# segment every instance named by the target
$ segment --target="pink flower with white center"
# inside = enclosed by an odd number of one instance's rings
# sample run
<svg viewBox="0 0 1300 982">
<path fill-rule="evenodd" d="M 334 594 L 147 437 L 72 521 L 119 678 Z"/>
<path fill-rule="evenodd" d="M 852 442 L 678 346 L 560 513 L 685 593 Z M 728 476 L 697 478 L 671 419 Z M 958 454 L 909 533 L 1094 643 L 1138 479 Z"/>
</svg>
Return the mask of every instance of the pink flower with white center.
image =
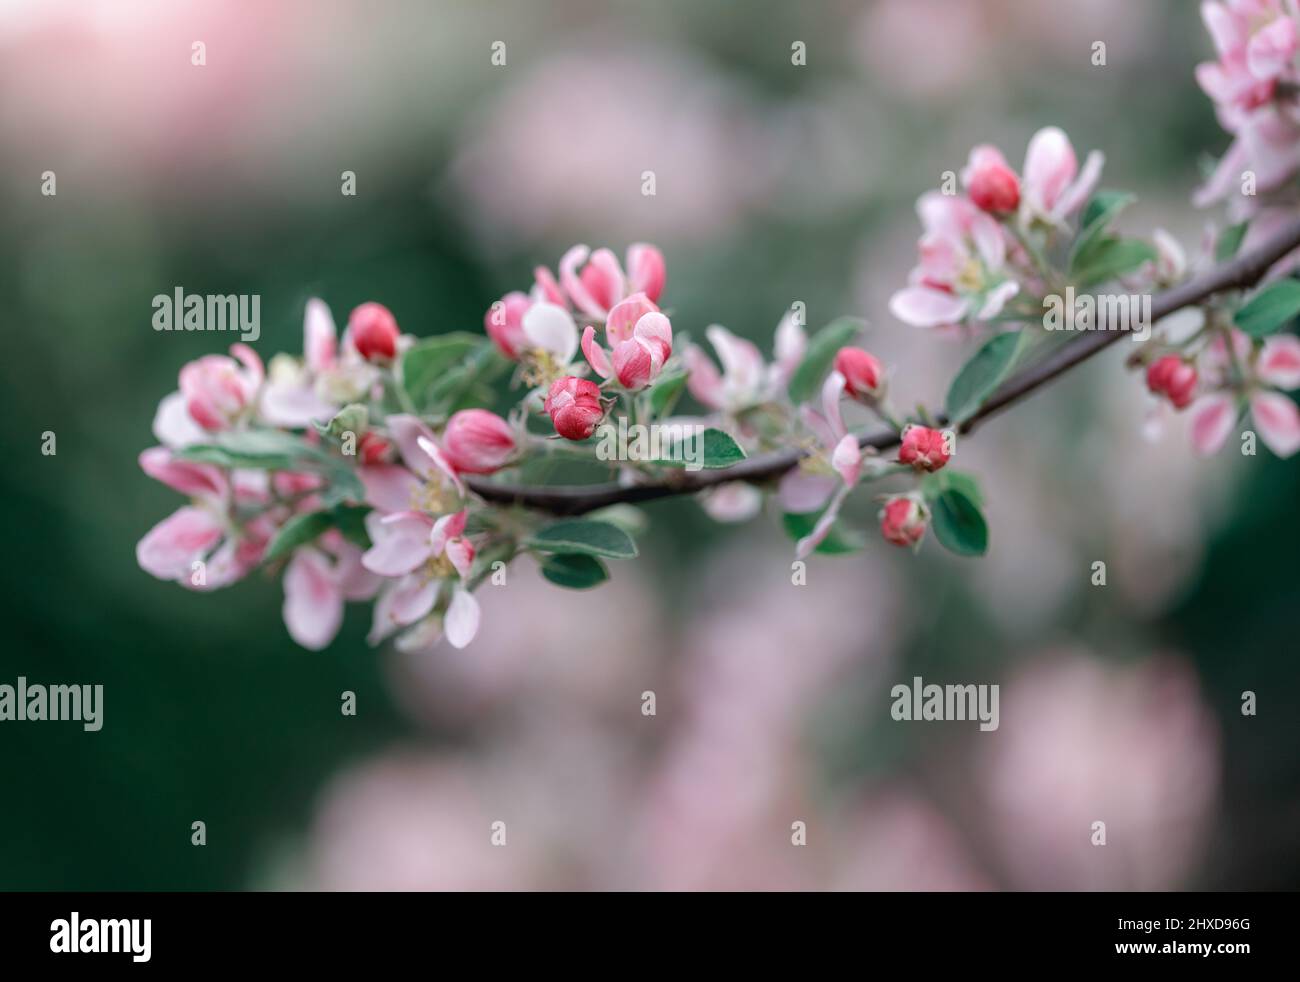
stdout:
<svg viewBox="0 0 1300 982">
<path fill-rule="evenodd" d="M 544 404 L 544 410 L 551 418 L 557 434 L 566 439 L 577 441 L 589 438 L 605 415 L 605 409 L 601 402 L 599 386 L 589 380 L 569 376 L 557 380 L 551 387 Z"/>
<path fill-rule="evenodd" d="M 1289 390 L 1300 386 L 1300 340 L 1291 335 L 1274 335 L 1265 342 L 1251 367 L 1242 355 L 1234 332 L 1234 346 L 1238 354 L 1238 364 L 1249 376 L 1245 386 L 1245 403 L 1249 408 L 1260 438 L 1278 457 L 1287 458 L 1300 451 L 1300 411 L 1292 399 L 1279 390 Z M 1227 441 L 1244 407 L 1241 395 L 1232 391 L 1217 391 L 1198 400 L 1192 407 L 1191 435 L 1194 449 L 1207 456 L 1218 452 Z M 1218 347 L 1207 351 L 1203 358 L 1211 361 L 1212 365 L 1225 358 L 1226 346 L 1217 338 Z"/>
<path fill-rule="evenodd" d="M 345 601 L 371 600 L 379 588 L 380 578 L 362 566 L 360 548 L 348 542 L 334 529 L 321 536 L 318 546 L 304 546 L 295 550 L 285 569 L 283 617 L 288 633 L 299 645 L 310 650 L 322 650 L 333 640 L 341 626 Z"/>
<path fill-rule="evenodd" d="M 876 357 L 863 349 L 854 347 L 843 347 L 837 353 L 834 360 L 834 369 L 844 376 L 846 381 L 845 392 L 851 398 L 865 405 L 873 405 L 885 394 L 886 380 L 883 365 Z"/>
<path fill-rule="evenodd" d="M 317 298 L 307 300 L 304 318 L 303 358 L 301 364 L 289 356 L 279 355 L 270 361 L 267 383 L 263 389 L 259 403 L 259 417 L 273 426 L 296 428 L 309 426 L 312 422 L 325 422 L 336 413 L 341 404 L 339 400 L 326 397 L 328 377 L 339 369 L 337 334 L 332 316 L 326 304 Z"/>
<path fill-rule="evenodd" d="M 1148 389 L 1154 394 L 1165 396 L 1175 408 L 1181 410 L 1190 405 L 1197 385 L 1198 377 L 1195 367 L 1176 355 L 1167 355 L 1156 360 L 1149 366 L 1146 377 Z"/>
<path fill-rule="evenodd" d="M 517 362 L 528 345 L 528 338 L 523 329 L 523 318 L 534 302 L 527 294 L 514 290 L 495 302 L 485 315 L 484 322 L 486 332 L 506 358 Z"/>
<path fill-rule="evenodd" d="M 881 532 L 884 539 L 893 544 L 901 546 L 918 546 L 924 536 L 929 518 L 929 512 L 921 496 L 914 494 L 892 496 L 887 499 L 879 515 Z"/>
<path fill-rule="evenodd" d="M 517 449 L 512 429 L 504 419 L 488 410 L 475 408 L 456 412 L 450 417 L 443 434 L 442 449 L 447 461 L 457 473 L 490 474 L 504 466 Z"/>
<path fill-rule="evenodd" d="M 665 263 L 661 252 L 654 246 L 639 243 L 628 247 L 626 275 L 613 251 L 603 248 L 590 252 L 585 244 L 574 246 L 562 258 L 559 265 L 559 285 L 565 297 L 580 312 L 596 320 L 605 320 L 617 304 L 632 295 L 643 293 L 652 303 L 658 300 L 665 282 Z M 550 284 L 546 284 L 543 292 L 551 293 Z"/>
<path fill-rule="evenodd" d="M 721 373 L 704 350 L 694 345 L 688 346 L 684 356 L 688 373 L 687 386 L 693 397 L 707 408 L 733 414 L 779 397 L 802 360 L 807 347 L 807 337 L 799 318 L 789 310 L 776 329 L 773 363 L 767 364 L 756 345 L 718 325 L 709 326 L 705 332 L 722 366 Z"/>
<path fill-rule="evenodd" d="M 672 328 L 668 319 L 644 293 L 637 293 L 615 305 L 609 314 L 605 327 L 606 337 L 612 345 L 612 359 L 601 346 L 596 343 L 594 326 L 587 326 L 582 336 L 582 350 L 588 362 L 601 378 L 615 376 L 623 387 L 630 390 L 643 388 L 659 376 L 672 351 Z"/>
<path fill-rule="evenodd" d="M 381 517 L 373 512 L 365 520 L 373 545 L 360 559 L 366 569 L 390 579 L 377 603 L 371 641 L 375 644 L 398 629 L 426 621 L 436 605 L 444 580 L 453 580 L 452 593 L 442 621 L 442 628 L 449 642 L 459 648 L 471 642 L 478 625 L 478 605 L 463 584 L 470 571 L 475 552 L 473 545 L 463 536 L 468 513 L 461 511 L 435 519 L 421 512 L 405 512 Z M 429 625 L 422 625 L 421 634 L 430 631 Z M 441 559 L 446 561 L 447 569 L 439 569 Z"/>
<path fill-rule="evenodd" d="M 951 457 L 950 431 L 944 431 L 917 425 L 907 425 L 902 432 L 902 441 L 899 452 L 899 461 L 920 471 L 934 472 L 944 467 Z"/>
<path fill-rule="evenodd" d="M 1020 215 L 1022 223 L 1027 226 L 1039 222 L 1058 228 L 1082 208 L 1098 182 L 1104 163 L 1104 154 L 1095 150 L 1089 153 L 1081 171 L 1071 143 L 1065 133 L 1057 127 L 1047 127 L 1040 130 L 1031 138 L 1024 165 Z"/>
<path fill-rule="evenodd" d="M 987 321 L 999 315 L 1007 301 L 1018 293 L 1021 286 L 1008 275 L 1006 237 L 996 220 L 964 198 L 929 191 L 918 200 L 917 209 L 925 231 L 920 241 L 920 263 L 909 276 L 910 285 L 892 295 L 889 308 L 897 319 L 917 327 L 953 327 L 969 320 Z"/>
<path fill-rule="evenodd" d="M 998 214 L 1015 212 L 1020 202 L 1020 180 L 997 148 L 989 145 L 981 145 L 972 149 L 967 165 L 961 176 L 970 200 L 983 211 Z"/>
<path fill-rule="evenodd" d="M 822 387 L 822 414 L 805 406 L 804 420 L 817 435 L 823 446 L 829 453 L 829 463 L 843 483 L 833 491 L 824 511 L 809 534 L 796 543 L 796 555 L 798 559 L 805 559 L 828 535 L 848 494 L 858 482 L 862 473 L 862 452 L 857 438 L 846 430 L 839 405 L 845 390 L 845 378 L 837 371 L 831 371 Z M 787 498 L 786 480 L 794 480 L 789 475 L 782 482 L 781 496 Z M 800 472 L 797 467 L 791 474 Z"/>
<path fill-rule="evenodd" d="M 235 358 L 219 355 L 204 356 L 182 367 L 179 377 L 179 390 L 189 417 L 203 429 L 210 432 L 228 429 L 241 419 L 254 404 L 264 377 L 264 369 L 260 358 L 247 344 L 235 343 L 230 349 Z"/>
</svg>

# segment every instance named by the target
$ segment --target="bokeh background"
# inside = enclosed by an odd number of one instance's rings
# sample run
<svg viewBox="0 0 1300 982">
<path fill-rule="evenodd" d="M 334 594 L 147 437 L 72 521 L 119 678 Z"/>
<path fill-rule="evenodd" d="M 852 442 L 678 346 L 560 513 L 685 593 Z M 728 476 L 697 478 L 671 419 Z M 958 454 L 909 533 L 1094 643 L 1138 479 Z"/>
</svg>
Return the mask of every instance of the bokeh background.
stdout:
<svg viewBox="0 0 1300 982">
<path fill-rule="evenodd" d="M 961 452 L 986 487 L 994 542 L 985 561 L 960 561 L 929 543 L 918 558 L 876 542 L 852 558 L 815 560 L 804 588 L 790 586 L 791 548 L 770 516 L 739 528 L 713 525 L 689 499 L 650 506 L 642 556 L 596 593 L 564 593 L 520 561 L 505 588 L 484 588 L 485 629 L 470 647 L 417 658 L 365 647 L 368 610 L 351 608 L 341 638 L 321 654 L 294 647 L 280 623 L 280 586 L 257 575 L 219 594 L 193 595 L 137 569 L 134 543 L 179 501 L 137 469 L 156 405 L 184 361 L 226 348 L 228 335 L 154 333 L 150 298 L 174 290 L 262 295 L 261 355 L 299 350 L 303 302 L 321 295 L 339 316 L 366 299 L 387 303 L 409 333 L 480 330 L 486 305 L 573 243 L 662 246 L 677 330 L 719 322 L 769 348 L 772 329 L 794 299 L 806 302 L 812 327 L 848 312 L 870 319 L 869 347 L 894 365 L 901 397 L 934 402 L 965 352 L 893 321 L 885 305 L 915 259 L 914 198 L 986 140 L 1018 164 L 1031 133 L 1052 123 L 1108 157 L 1103 185 L 1140 191 L 1129 228 L 1167 227 L 1194 251 L 1208 216 L 1189 208 L 1201 157 L 1227 145 L 1191 72 L 1211 51 L 1194 3 L 1156 0 L 663 3 L 187 2 L 0 1 L 0 293 L 5 303 L 0 399 L 0 595 L 5 608 L 0 681 L 103 683 L 106 725 L 0 723 L 0 887 L 11 889 L 452 888 L 1257 889 L 1300 883 L 1300 662 L 1296 639 L 1299 464 L 1261 456 L 1195 460 L 1175 426 L 1154 444 L 1140 434 L 1148 400 L 1116 350 L 982 430 Z M 919 674 L 927 680 L 1001 683 L 1001 729 L 891 721 L 889 687 Z M 489 823 L 507 822 L 508 848 L 489 846 Z M 340 716 L 342 691 L 357 692 L 359 716 Z M 357 172 L 358 196 L 340 195 L 341 171 Z M 791 847 L 791 822 L 807 822 L 808 846 Z M 1108 586 L 1091 586 L 1090 563 L 1107 562 Z M 207 822 L 208 845 L 190 845 L 192 821 Z M 57 172 L 57 197 L 39 194 L 44 170 Z M 1108 845 L 1089 845 L 1094 820 L 1107 822 Z M 641 716 L 641 692 L 653 689 L 659 715 Z M 791 42 L 806 42 L 807 66 L 791 66 Z M 1258 693 L 1258 716 L 1239 712 L 1246 689 Z M 641 196 L 642 171 L 656 171 L 657 195 Z M 57 456 L 40 455 L 43 431 L 57 433 Z M 1107 66 L 1089 63 L 1095 40 L 1107 42 Z M 193 41 L 206 43 L 206 66 L 190 65 Z M 874 506 L 864 499 L 852 517 L 868 528 Z M 493 42 L 506 42 L 507 65 L 490 64 Z"/>
</svg>

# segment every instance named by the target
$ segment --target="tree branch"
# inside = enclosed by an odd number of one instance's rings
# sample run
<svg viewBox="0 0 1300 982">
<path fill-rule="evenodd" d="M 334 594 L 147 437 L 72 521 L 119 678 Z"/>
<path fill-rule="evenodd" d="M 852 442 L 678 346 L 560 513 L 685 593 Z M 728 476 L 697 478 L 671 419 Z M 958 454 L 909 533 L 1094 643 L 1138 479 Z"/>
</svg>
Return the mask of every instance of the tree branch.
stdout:
<svg viewBox="0 0 1300 982">
<path fill-rule="evenodd" d="M 625 485 L 614 483 L 579 486 L 533 486 L 498 484 L 484 478 L 468 478 L 469 489 L 488 502 L 519 505 L 561 516 L 579 515 L 614 504 L 642 502 L 696 492 L 732 481 L 763 483 L 773 481 L 798 464 L 806 451 L 791 449 L 757 455 L 722 470 L 672 471 L 657 480 Z M 1152 298 L 1151 314 L 1153 323 L 1181 309 L 1201 303 L 1216 294 L 1253 285 L 1283 256 L 1300 246 L 1300 220 L 1296 220 L 1256 248 Z M 980 409 L 960 426 L 961 433 L 969 433 L 984 420 L 1019 401 L 1126 335 L 1122 330 L 1108 330 L 1100 319 L 1097 328 L 1012 376 L 988 398 Z M 882 451 L 899 445 L 900 433 L 891 429 L 860 436 L 860 445 Z"/>
</svg>

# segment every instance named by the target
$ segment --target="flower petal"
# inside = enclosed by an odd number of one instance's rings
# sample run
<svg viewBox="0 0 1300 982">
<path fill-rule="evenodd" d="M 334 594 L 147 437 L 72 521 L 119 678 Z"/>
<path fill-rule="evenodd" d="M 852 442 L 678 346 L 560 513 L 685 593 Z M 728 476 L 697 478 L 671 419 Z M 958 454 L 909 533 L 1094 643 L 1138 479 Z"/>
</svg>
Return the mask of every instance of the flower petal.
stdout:
<svg viewBox="0 0 1300 982">
<path fill-rule="evenodd" d="M 1207 456 L 1217 453 L 1225 443 L 1236 421 L 1237 411 L 1235 400 L 1228 394 L 1220 393 L 1204 397 L 1191 406 L 1191 438 L 1194 449 L 1200 454 Z"/>
<path fill-rule="evenodd" d="M 966 316 L 969 310 L 969 301 L 954 294 L 921 286 L 911 286 L 898 291 L 891 297 L 889 307 L 892 314 L 902 322 L 918 327 L 938 327 L 959 324 Z"/>
<path fill-rule="evenodd" d="M 1261 351 L 1257 364 L 1256 372 L 1259 379 L 1279 389 L 1289 390 L 1300 387 L 1300 339 L 1292 335 L 1274 335 L 1266 341 Z"/>
<path fill-rule="evenodd" d="M 304 318 L 304 360 L 311 373 L 321 373 L 333 365 L 337 349 L 337 333 L 335 324 L 328 306 L 319 298 L 311 298 L 307 301 Z"/>
<path fill-rule="evenodd" d="M 428 559 L 432 551 L 429 539 L 431 521 L 421 513 L 409 511 L 384 516 L 372 511 L 366 518 L 366 526 L 374 545 L 361 557 L 365 568 L 382 576 L 395 577 L 409 573 Z"/>
<path fill-rule="evenodd" d="M 315 549 L 299 548 L 294 553 L 285 571 L 283 617 L 290 636 L 301 646 L 310 650 L 322 650 L 334 639 L 341 625 L 343 613 L 343 596 L 334 577 L 334 570 L 324 555 Z"/>
<path fill-rule="evenodd" d="M 1292 399 L 1278 392 L 1267 391 L 1254 394 L 1249 401 L 1255 425 L 1263 442 L 1280 458 L 1288 458 L 1300 450 L 1300 411 Z"/>
<path fill-rule="evenodd" d="M 480 621 L 480 610 L 476 600 L 467 590 L 457 588 L 454 592 L 444 619 L 444 631 L 448 641 L 456 648 L 463 648 L 471 642 L 477 633 Z"/>
<path fill-rule="evenodd" d="M 563 365 L 567 365 L 572 359 L 578 348 L 579 339 L 577 327 L 571 314 L 563 308 L 553 304 L 540 302 L 533 305 L 523 316 L 522 325 L 524 333 L 532 345 L 550 353 Z"/>
<path fill-rule="evenodd" d="M 605 351 L 595 339 L 595 326 L 588 325 L 584 330 L 581 344 L 584 355 L 595 372 L 602 378 L 608 378 L 613 371 Z"/>
<path fill-rule="evenodd" d="M 187 582 L 194 562 L 203 559 L 223 537 L 224 529 L 218 517 L 206 509 L 192 506 L 181 508 L 152 528 L 138 543 L 136 553 L 138 563 L 143 570 L 160 579 Z"/>
</svg>

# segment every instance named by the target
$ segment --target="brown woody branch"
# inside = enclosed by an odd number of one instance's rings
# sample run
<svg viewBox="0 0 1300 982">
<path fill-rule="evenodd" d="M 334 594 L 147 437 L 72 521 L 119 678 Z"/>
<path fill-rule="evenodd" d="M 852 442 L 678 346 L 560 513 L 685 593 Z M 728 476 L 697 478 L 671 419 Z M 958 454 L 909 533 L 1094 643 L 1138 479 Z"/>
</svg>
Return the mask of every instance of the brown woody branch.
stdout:
<svg viewBox="0 0 1300 982">
<path fill-rule="evenodd" d="M 658 479 L 626 485 L 615 483 L 578 486 L 534 486 L 499 484 L 484 478 L 470 478 L 467 482 L 471 490 L 485 501 L 503 504 L 514 504 L 557 515 L 579 515 L 614 504 L 643 502 L 697 492 L 728 482 L 743 481 L 758 484 L 775 481 L 798 463 L 807 451 L 792 449 L 760 454 L 724 469 L 667 472 Z M 1181 309 L 1201 303 L 1221 292 L 1252 286 L 1283 256 L 1300 246 L 1300 220 L 1295 221 L 1253 250 L 1240 255 L 1152 298 L 1152 322 Z M 1020 400 L 1117 341 L 1125 332 L 1108 329 L 1100 319 L 1097 328 L 1012 376 L 987 399 L 980 409 L 960 426 L 960 432 L 967 433 L 988 418 Z M 882 451 L 899 444 L 899 432 L 890 429 L 860 436 L 860 445 Z"/>
</svg>

